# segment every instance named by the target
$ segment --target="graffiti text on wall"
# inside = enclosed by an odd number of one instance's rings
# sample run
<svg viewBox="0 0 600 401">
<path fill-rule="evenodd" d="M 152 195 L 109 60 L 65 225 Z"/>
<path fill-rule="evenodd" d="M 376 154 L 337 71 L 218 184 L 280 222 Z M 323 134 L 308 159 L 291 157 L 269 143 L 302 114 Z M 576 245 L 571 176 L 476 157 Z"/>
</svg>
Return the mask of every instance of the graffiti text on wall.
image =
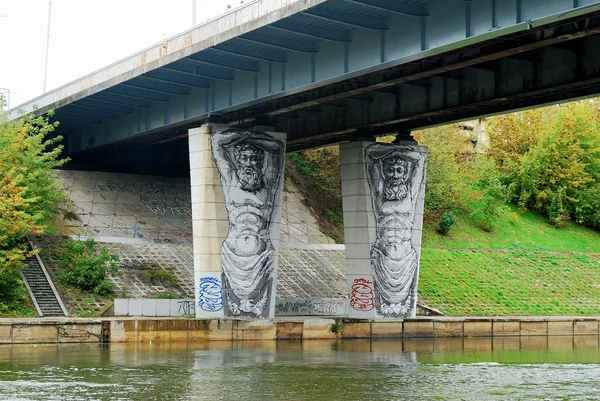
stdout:
<svg viewBox="0 0 600 401">
<path fill-rule="evenodd" d="M 98 188 L 102 191 L 111 192 L 129 192 L 135 194 L 177 194 L 178 192 L 174 189 L 175 185 L 171 184 L 153 183 L 134 183 L 130 186 L 129 184 L 123 184 L 111 181 L 107 181 L 103 184 L 98 184 Z"/>
<path fill-rule="evenodd" d="M 170 197 L 167 196 L 163 197 L 157 197 L 141 196 L 141 200 L 150 211 L 159 216 L 171 215 L 176 216 L 185 216 L 183 215 L 191 216 L 191 199 L 178 196 Z"/>
<path fill-rule="evenodd" d="M 201 310 L 208 312 L 215 312 L 220 311 L 223 307 L 223 297 L 221 284 L 219 279 L 214 277 L 200 277 L 198 304 Z"/>
<path fill-rule="evenodd" d="M 301 316 L 333 316 L 346 314 L 346 301 L 338 299 L 307 299 L 303 300 L 277 300 L 275 308 L 275 315 Z"/>
<path fill-rule="evenodd" d="M 178 314 L 182 316 L 188 316 L 195 315 L 195 302 L 192 300 L 181 300 L 177 301 L 179 306 L 178 310 Z"/>
<path fill-rule="evenodd" d="M 351 288 L 350 305 L 353 309 L 360 311 L 370 311 L 375 307 L 373 290 L 372 285 L 372 281 L 362 278 L 356 278 Z"/>
</svg>

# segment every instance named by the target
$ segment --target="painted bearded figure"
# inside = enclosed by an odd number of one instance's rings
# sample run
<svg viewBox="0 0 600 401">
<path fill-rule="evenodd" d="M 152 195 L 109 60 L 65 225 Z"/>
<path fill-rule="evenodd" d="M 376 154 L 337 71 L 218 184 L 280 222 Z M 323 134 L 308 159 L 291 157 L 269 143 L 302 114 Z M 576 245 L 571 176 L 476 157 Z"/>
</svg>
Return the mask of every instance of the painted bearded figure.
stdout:
<svg viewBox="0 0 600 401">
<path fill-rule="evenodd" d="M 365 149 L 366 155 L 368 179 L 372 197 L 373 211 L 376 221 L 376 239 L 372 246 L 370 255 L 374 285 L 375 304 L 378 314 L 387 317 L 406 317 L 410 316 L 416 301 L 416 289 L 418 269 L 418 256 L 411 242 L 416 204 L 423 177 L 425 157 L 412 146 L 393 144 L 373 144 Z"/>
<path fill-rule="evenodd" d="M 252 131 L 229 130 L 212 135 L 212 155 L 218 169 L 223 190 L 229 223 L 228 236 L 222 244 L 220 254 L 222 270 L 223 294 L 225 305 L 225 316 L 242 317 L 258 317 L 267 316 L 272 292 L 275 250 L 270 239 L 270 227 L 276 199 L 278 195 L 284 159 L 284 147 L 282 142 L 262 132 Z"/>
</svg>

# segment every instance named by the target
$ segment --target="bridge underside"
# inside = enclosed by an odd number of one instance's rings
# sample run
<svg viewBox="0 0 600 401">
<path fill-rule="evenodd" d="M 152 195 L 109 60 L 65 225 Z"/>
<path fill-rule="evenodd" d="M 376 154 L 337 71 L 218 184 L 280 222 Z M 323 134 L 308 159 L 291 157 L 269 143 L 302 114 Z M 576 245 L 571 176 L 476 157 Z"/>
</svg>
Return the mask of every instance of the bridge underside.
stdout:
<svg viewBox="0 0 600 401">
<path fill-rule="evenodd" d="M 187 168 L 187 132 L 213 117 L 232 126 L 247 127 L 255 125 L 269 126 L 288 135 L 287 150 L 293 151 L 342 142 L 354 138 L 405 131 L 600 94 L 600 12 L 596 2 L 556 0 L 545 2 L 533 0 L 508 1 L 492 0 L 458 1 L 399 0 L 397 8 L 379 0 L 311 0 L 315 7 L 301 11 L 175 61 L 105 86 L 86 95 L 56 102 L 56 119 L 62 123 L 59 132 L 65 136 L 67 152 L 76 164 L 113 165 L 117 169 L 133 160 L 141 173 L 146 168 L 168 166 L 185 172 Z"/>
</svg>

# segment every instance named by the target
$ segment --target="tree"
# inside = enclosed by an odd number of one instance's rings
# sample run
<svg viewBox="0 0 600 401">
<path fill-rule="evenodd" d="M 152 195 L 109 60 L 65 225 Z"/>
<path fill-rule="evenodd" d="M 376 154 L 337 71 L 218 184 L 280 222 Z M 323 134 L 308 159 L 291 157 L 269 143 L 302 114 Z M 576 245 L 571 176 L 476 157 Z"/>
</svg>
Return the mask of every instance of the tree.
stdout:
<svg viewBox="0 0 600 401">
<path fill-rule="evenodd" d="M 445 211 L 464 208 L 468 196 L 470 182 L 472 178 L 472 169 L 468 162 L 467 138 L 461 134 L 459 125 L 453 124 L 445 126 L 416 131 L 412 134 L 421 146 L 428 146 L 425 206 L 426 214 L 433 217 L 440 217 Z"/>
<path fill-rule="evenodd" d="M 503 181 L 508 184 L 508 198 L 523 207 L 541 212 L 547 215 L 553 224 L 558 225 L 569 219 L 596 228 L 600 228 L 600 128 L 600 117 L 596 102 L 586 100 L 523 113 L 517 113 L 496 118 L 490 134 L 490 151 L 503 175 Z"/>
<path fill-rule="evenodd" d="M 6 114 L 0 116 L 0 305 L 12 302 L 22 294 L 19 271 L 22 266 L 22 262 L 28 253 L 23 243 L 23 238 L 28 234 L 40 235 L 45 232 L 57 206 L 65 201 L 65 197 L 49 171 L 64 164 L 68 160 L 59 158 L 63 149 L 61 136 L 50 137 L 58 123 L 49 123 L 49 117 L 27 115 L 13 121 L 8 121 Z"/>
</svg>

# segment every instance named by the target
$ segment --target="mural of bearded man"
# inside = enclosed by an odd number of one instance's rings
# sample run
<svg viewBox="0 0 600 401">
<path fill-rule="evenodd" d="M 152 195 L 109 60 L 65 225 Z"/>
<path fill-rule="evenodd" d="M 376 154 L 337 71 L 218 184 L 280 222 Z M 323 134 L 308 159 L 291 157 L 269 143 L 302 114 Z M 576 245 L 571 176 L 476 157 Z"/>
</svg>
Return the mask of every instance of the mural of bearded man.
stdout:
<svg viewBox="0 0 600 401">
<path fill-rule="evenodd" d="M 396 144 L 377 143 L 366 147 L 367 176 L 371 192 L 373 211 L 376 221 L 376 238 L 371 248 L 370 256 L 373 276 L 375 304 L 378 314 L 387 317 L 409 317 L 416 306 L 416 287 L 418 271 L 418 256 L 411 242 L 417 200 L 424 176 L 425 155 L 421 153 L 411 146 Z"/>
<path fill-rule="evenodd" d="M 275 250 L 271 241 L 271 221 L 277 199 L 281 196 L 281 182 L 284 164 L 284 146 L 282 142 L 261 131 L 245 131 L 233 129 L 214 134 L 211 139 L 212 155 L 218 169 L 225 200 L 229 223 L 228 236 L 222 244 L 220 254 L 222 271 L 223 295 L 225 306 L 225 316 L 244 317 L 267 317 L 272 290 Z"/>
</svg>

